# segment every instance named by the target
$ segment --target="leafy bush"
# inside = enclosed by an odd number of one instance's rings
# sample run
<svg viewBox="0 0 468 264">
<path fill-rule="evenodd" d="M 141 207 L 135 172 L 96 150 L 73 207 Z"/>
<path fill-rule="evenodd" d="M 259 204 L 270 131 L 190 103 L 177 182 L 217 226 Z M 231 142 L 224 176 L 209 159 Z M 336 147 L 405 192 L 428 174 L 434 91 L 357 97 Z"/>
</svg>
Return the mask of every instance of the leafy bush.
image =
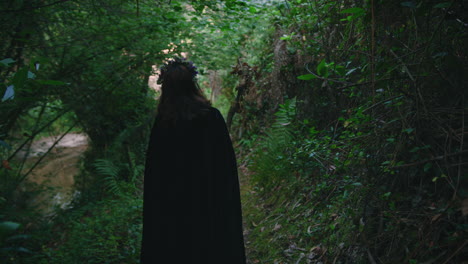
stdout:
<svg viewBox="0 0 468 264">
<path fill-rule="evenodd" d="M 139 259 L 142 227 L 142 199 L 134 199 L 126 198 L 128 199 L 106 200 L 89 204 L 81 208 L 68 212 L 56 220 L 56 226 L 51 230 L 57 237 L 54 238 L 53 244 L 46 244 L 41 255 L 43 256 L 35 263 L 58 263 L 56 264 L 68 263 L 139 263 Z"/>
<path fill-rule="evenodd" d="M 136 164 L 133 153 L 129 153 L 130 157 L 130 163 L 123 163 L 120 167 L 114 164 L 111 160 L 103 159 L 99 159 L 95 161 L 96 170 L 98 174 L 97 176 L 103 179 L 105 188 L 113 195 L 118 196 L 137 196 L 142 193 L 139 188 L 142 183 L 142 177 L 144 169 L 143 164 Z M 130 172 L 127 177 L 123 180 L 121 174 L 123 170 Z"/>
<path fill-rule="evenodd" d="M 295 105 L 287 101 L 277 113 L 277 120 L 270 130 L 260 141 L 258 154 L 253 157 L 251 169 L 251 181 L 244 186 L 244 213 L 247 225 L 249 256 L 253 263 L 301 263 L 306 260 L 313 264 L 319 261 L 331 262 L 335 260 L 357 262 L 365 259 L 363 248 L 358 246 L 358 234 L 362 228 L 360 224 L 361 210 L 363 202 L 362 198 L 366 195 L 371 186 L 363 186 L 352 164 L 361 164 L 363 154 L 349 154 L 347 148 L 351 135 L 343 133 L 339 141 L 335 131 L 318 131 L 305 120 L 301 124 L 293 119 L 290 113 L 295 113 Z M 285 129 L 284 124 L 296 128 L 294 137 L 290 128 Z"/>
</svg>

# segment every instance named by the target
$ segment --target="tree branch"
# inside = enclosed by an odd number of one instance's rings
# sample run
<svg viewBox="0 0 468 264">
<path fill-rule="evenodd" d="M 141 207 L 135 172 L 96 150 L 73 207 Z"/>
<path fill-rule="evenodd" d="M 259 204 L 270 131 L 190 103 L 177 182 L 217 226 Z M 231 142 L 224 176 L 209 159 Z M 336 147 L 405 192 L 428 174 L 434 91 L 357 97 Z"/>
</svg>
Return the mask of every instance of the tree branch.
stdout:
<svg viewBox="0 0 468 264">
<path fill-rule="evenodd" d="M 69 127 L 70 128 L 59 137 L 47 151 L 46 153 L 39 158 L 36 162 L 28 171 L 28 172 L 21 176 L 20 181 L 19 179 L 18 184 L 22 182 L 42 161 L 50 152 L 71 130 L 78 124 L 78 121 L 76 121 L 73 125 Z"/>
<path fill-rule="evenodd" d="M 421 161 L 397 166 L 390 167 L 390 169 L 399 169 L 407 167 L 415 166 L 435 161 L 444 159 L 448 157 L 461 155 L 465 153 L 468 153 L 468 150 L 464 150 L 458 152 L 452 153 L 445 155 L 438 156 L 434 158 Z"/>
</svg>

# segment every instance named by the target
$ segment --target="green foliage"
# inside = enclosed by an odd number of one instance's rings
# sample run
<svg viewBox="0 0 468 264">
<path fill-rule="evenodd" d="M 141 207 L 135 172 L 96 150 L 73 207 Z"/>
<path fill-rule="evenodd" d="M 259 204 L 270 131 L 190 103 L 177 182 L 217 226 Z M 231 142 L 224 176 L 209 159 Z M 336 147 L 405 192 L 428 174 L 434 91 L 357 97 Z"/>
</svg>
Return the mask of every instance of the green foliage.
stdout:
<svg viewBox="0 0 468 264">
<path fill-rule="evenodd" d="M 253 165 L 253 170 L 255 173 L 252 177 L 253 181 L 266 191 L 270 191 L 270 190 L 283 182 L 289 183 L 290 172 L 289 155 L 293 151 L 292 146 L 294 138 L 292 122 L 294 120 L 296 107 L 296 99 L 286 100 L 284 104 L 280 105 L 280 109 L 276 114 L 276 119 L 271 128 L 265 132 L 265 136 L 262 142 L 256 146 L 257 152 L 255 155 L 255 161 Z"/>
<path fill-rule="evenodd" d="M 99 176 L 104 177 L 103 180 L 105 181 L 105 185 L 109 190 L 112 193 L 116 193 L 114 194 L 120 195 L 124 193 L 121 189 L 118 178 L 119 176 L 119 168 L 112 163 L 111 161 L 103 159 L 99 159 L 95 161 L 94 165 Z"/>
<path fill-rule="evenodd" d="M 91 201 L 95 202 L 110 194 L 109 188 L 118 189 L 117 197 L 141 197 L 143 146 L 146 140 L 146 132 L 154 105 L 153 93 L 148 89 L 147 82 L 153 65 L 161 61 L 166 55 L 163 51 L 169 44 L 178 42 L 175 32 L 185 21 L 181 11 L 173 10 L 173 5 L 167 2 L 158 6 L 150 1 L 138 1 L 138 7 L 134 2 L 110 1 L 67 1 L 37 4 L 19 1 L 7 1 L 0 4 L 2 15 L 0 23 L 5 30 L 0 33 L 2 40 L 1 48 L 0 75 L 3 84 L 0 88 L 1 97 L 0 108 L 0 160 L 4 161 L 0 167 L 1 189 L 0 197 L 6 198 L 0 209 L 7 215 L 3 219 L 12 220 L 30 227 L 20 232 L 38 234 L 49 227 L 40 220 L 34 221 L 29 217 L 30 213 L 24 206 L 24 196 L 17 187 L 24 178 L 21 172 L 21 162 L 12 158 L 19 145 L 27 145 L 39 136 L 61 133 L 79 120 L 78 128 L 90 136 L 93 147 L 87 154 L 83 173 L 75 179 L 82 196 L 73 204 L 78 208 Z M 94 172 L 94 160 L 107 159 L 119 168 L 118 175 L 101 175 Z M 34 253 L 27 257 L 33 259 L 40 250 L 38 239 L 12 243 L 19 248 L 26 244 Z M 9 253 L 13 262 L 18 261 L 24 256 L 19 253 Z M 54 262 L 63 263 L 58 255 Z M 56 238 L 46 235 L 52 242 Z M 67 257 L 71 264 L 74 257 Z M 107 238 L 102 238 L 99 243 L 103 243 Z M 50 243 L 45 238 L 42 244 Z M 98 219 L 94 225 L 101 224 Z M 2 146 L 13 146 L 7 149 Z M 35 225 L 25 225 L 31 222 Z"/>
<path fill-rule="evenodd" d="M 9 235 L 13 232 L 17 230 L 20 226 L 20 224 L 13 222 L 8 221 L 4 221 L 0 223 L 0 239 L 5 239 L 5 237 Z"/>
<path fill-rule="evenodd" d="M 261 183 L 272 186 L 266 191 L 257 188 L 253 200 L 264 199 L 261 205 L 253 205 L 259 216 L 250 218 L 255 225 L 251 230 L 253 262 L 269 262 L 302 263 L 311 251 L 316 255 L 308 259 L 328 263 L 354 263 L 358 262 L 393 263 L 414 263 L 434 261 L 457 263 L 467 254 L 462 249 L 466 244 L 460 236 L 464 221 L 457 204 L 466 199 L 466 164 L 460 163 L 465 155 L 466 142 L 448 131 L 466 131 L 464 115 L 466 107 L 466 75 L 455 64 L 462 65 L 466 57 L 463 25 L 455 22 L 463 16 L 461 2 L 419 1 L 288 1 L 278 5 L 277 27 L 276 64 L 285 61 L 291 63 L 279 69 L 276 81 L 284 84 L 284 94 L 297 97 L 298 122 L 293 124 L 298 128 L 293 151 L 289 153 L 289 163 L 275 163 L 254 157 L 253 173 L 258 174 L 257 167 L 268 173 L 269 166 L 258 166 L 258 162 L 285 167 L 283 178 L 299 180 Z M 288 56 L 278 58 L 282 48 Z M 310 225 L 309 233 L 303 230 Z"/>
<path fill-rule="evenodd" d="M 3 259 L 10 259 L 8 258 L 15 259 L 11 256 L 14 256 L 20 254 L 26 254 L 28 255 L 32 253 L 30 250 L 22 246 L 21 247 L 22 242 L 30 239 L 32 236 L 18 233 L 19 229 L 21 228 L 21 224 L 15 222 L 7 221 L 2 221 L 0 224 L 0 257 Z"/>
<path fill-rule="evenodd" d="M 161 61 L 164 56 L 163 51 L 172 42 L 176 42 L 173 33 L 184 21 L 181 11 L 174 11 L 171 4 L 155 5 L 147 1 L 140 1 L 137 8 L 134 4 L 118 1 L 84 1 L 79 4 L 67 2 L 59 3 L 38 10 L 27 7 L 14 18 L 8 14 L 2 21 L 2 26 L 10 24 L 13 32 L 2 39 L 24 51 L 20 54 L 4 54 L 13 58 L 3 63 L 18 66 L 20 70 L 14 75 L 13 81 L 22 84 L 29 79 L 37 76 L 37 85 L 29 88 L 27 96 L 22 96 L 21 85 L 15 85 L 16 97 L 24 99 L 22 105 L 18 100 L 16 108 L 10 107 L 9 119 L 11 124 L 3 128 L 9 132 L 14 122 L 31 108 L 48 101 L 60 99 L 65 109 L 70 110 L 79 118 L 80 124 L 95 144 L 109 145 L 118 133 L 128 127 L 134 125 L 147 115 L 151 108 L 147 101 L 148 89 L 146 83 L 151 72 L 151 66 Z M 40 61 L 40 74 L 23 66 L 28 61 Z M 35 34 L 30 34 L 31 38 L 22 38 L 23 30 L 32 30 Z M 6 67 L 0 74 L 11 76 L 11 71 Z M 88 44 L 89 39 L 93 39 L 93 45 Z M 164 12 L 164 16 L 153 15 Z M 6 10 L 12 6 L 5 5 Z"/>
<path fill-rule="evenodd" d="M 192 58 L 200 65 L 207 69 L 216 70 L 230 70 L 231 67 L 236 64 L 237 59 L 243 58 L 249 63 L 253 64 L 261 57 L 253 53 L 263 46 L 264 37 L 268 32 L 269 25 L 265 22 L 267 21 L 266 13 L 261 12 L 262 7 L 242 1 L 210 1 L 202 14 L 197 11 L 188 14 L 192 26 L 186 26 L 183 36 L 188 39 L 182 46 L 189 51 Z"/>
<path fill-rule="evenodd" d="M 122 164 L 121 168 L 113 163 L 111 160 L 101 159 L 96 160 L 94 164 L 98 177 L 104 181 L 104 186 L 108 191 L 110 193 L 117 196 L 136 195 L 142 191 L 138 189 L 140 188 L 143 175 L 144 168 L 143 164 L 137 164 L 135 161 L 135 155 L 129 152 L 130 158 L 130 163 Z M 126 173 L 125 176 L 121 175 L 122 173 Z"/>
<path fill-rule="evenodd" d="M 142 212 L 142 199 L 127 199 L 107 200 L 89 204 L 79 209 L 74 210 L 56 220 L 58 230 L 53 232 L 59 237 L 53 238 L 56 242 L 43 248 L 42 256 L 37 258 L 35 263 L 139 263 L 140 247 L 141 242 L 142 224 L 141 214 Z"/>
</svg>

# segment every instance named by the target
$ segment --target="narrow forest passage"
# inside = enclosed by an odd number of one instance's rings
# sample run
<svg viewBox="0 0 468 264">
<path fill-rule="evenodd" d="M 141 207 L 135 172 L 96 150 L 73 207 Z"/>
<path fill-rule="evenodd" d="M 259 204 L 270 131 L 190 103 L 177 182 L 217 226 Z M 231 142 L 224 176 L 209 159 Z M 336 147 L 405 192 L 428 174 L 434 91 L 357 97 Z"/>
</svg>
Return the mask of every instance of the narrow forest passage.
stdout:
<svg viewBox="0 0 468 264">
<path fill-rule="evenodd" d="M 148 140 L 161 92 L 153 86 L 159 74 L 154 65 L 162 65 L 172 56 L 186 56 L 197 68 L 196 80 L 205 97 L 224 115 L 238 159 L 247 253 L 250 264 L 467 264 L 468 254 L 468 40 L 468 6 L 465 0 L 288 0 L 131 0 L 6 0 L 0 2 L 0 207 L 0 262 L 7 264 L 70 264 L 81 263 L 138 264 L 141 244 L 144 173 Z M 56 140 L 48 134 L 63 135 L 78 128 L 90 138 L 71 132 L 39 163 L 25 181 L 23 177 Z M 15 156 L 24 141 L 41 136 L 46 138 L 34 142 L 24 168 L 22 162 L 26 149 Z M 73 187 L 79 182 L 80 193 Z"/>
</svg>

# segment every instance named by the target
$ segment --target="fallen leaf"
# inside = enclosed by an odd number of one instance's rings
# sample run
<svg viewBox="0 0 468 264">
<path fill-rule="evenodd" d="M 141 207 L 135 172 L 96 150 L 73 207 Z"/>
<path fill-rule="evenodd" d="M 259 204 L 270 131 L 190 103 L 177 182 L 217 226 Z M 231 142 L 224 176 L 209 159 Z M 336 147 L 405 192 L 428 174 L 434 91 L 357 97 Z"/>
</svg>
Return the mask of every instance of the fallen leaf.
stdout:
<svg viewBox="0 0 468 264">
<path fill-rule="evenodd" d="M 281 224 L 276 223 L 273 229 L 273 231 L 277 231 L 278 230 L 282 227 Z"/>
<path fill-rule="evenodd" d="M 322 250 L 321 246 L 317 245 L 319 246 L 315 246 L 311 248 L 309 252 L 313 253 L 317 255 L 320 255 L 321 254 L 323 250 Z"/>
<path fill-rule="evenodd" d="M 435 222 L 441 215 L 442 214 L 437 214 L 433 216 L 431 222 Z"/>
</svg>

